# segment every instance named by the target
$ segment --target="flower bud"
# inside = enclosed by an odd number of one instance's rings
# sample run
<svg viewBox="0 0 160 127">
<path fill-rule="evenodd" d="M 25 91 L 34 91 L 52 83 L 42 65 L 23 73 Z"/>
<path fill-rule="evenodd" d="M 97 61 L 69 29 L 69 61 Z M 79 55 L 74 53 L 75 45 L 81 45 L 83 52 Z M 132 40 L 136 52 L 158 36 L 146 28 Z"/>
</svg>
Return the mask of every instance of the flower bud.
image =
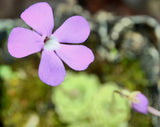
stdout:
<svg viewBox="0 0 160 127">
<path fill-rule="evenodd" d="M 143 114 L 147 114 L 148 112 L 148 99 L 145 97 L 147 96 L 145 96 L 140 92 L 133 92 L 129 95 L 129 99 L 131 99 L 131 103 L 132 107 L 134 110 Z"/>
</svg>

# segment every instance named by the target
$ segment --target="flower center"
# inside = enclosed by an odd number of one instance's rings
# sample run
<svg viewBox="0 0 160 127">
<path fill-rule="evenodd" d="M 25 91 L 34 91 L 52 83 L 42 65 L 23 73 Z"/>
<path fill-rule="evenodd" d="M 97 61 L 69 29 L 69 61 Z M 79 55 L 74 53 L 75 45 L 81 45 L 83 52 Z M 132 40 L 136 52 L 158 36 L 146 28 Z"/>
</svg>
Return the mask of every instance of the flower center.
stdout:
<svg viewBox="0 0 160 127">
<path fill-rule="evenodd" d="M 60 48 L 60 44 L 56 38 L 52 36 L 48 37 L 46 37 L 44 41 L 44 49 L 46 49 L 48 51 L 52 50 L 56 50 Z"/>
</svg>

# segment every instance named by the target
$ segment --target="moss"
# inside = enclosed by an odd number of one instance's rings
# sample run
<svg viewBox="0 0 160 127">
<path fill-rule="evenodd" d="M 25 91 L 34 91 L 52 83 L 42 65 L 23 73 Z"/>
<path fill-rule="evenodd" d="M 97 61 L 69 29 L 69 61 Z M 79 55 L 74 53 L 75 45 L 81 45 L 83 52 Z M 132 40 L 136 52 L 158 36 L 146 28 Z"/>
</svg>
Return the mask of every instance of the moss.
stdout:
<svg viewBox="0 0 160 127">
<path fill-rule="evenodd" d="M 64 82 L 59 86 L 55 88 L 53 88 L 53 91 L 52 100 L 56 107 L 56 110 L 58 114 L 60 119 L 64 122 L 68 122 L 68 123 L 82 120 L 87 119 L 89 112 L 90 106 L 92 99 L 98 88 L 99 83 L 100 84 L 96 76 L 94 75 L 89 75 L 85 73 L 80 73 L 76 74 L 76 73 L 67 72 L 67 75 Z"/>
<path fill-rule="evenodd" d="M 130 112 L 130 108 L 125 98 L 122 97 L 118 94 L 113 91 L 116 90 L 121 90 L 115 83 L 111 82 L 103 85 L 95 95 L 93 100 L 94 100 L 92 104 L 90 117 L 91 119 L 91 120 L 96 127 L 127 127 L 128 125 L 129 116 Z"/>
<path fill-rule="evenodd" d="M 140 66 L 140 63 L 136 60 L 132 60 L 125 58 L 121 60 L 120 63 L 114 64 L 110 64 L 106 65 L 106 68 L 104 68 L 104 72 L 106 73 L 104 78 L 106 82 L 107 81 L 113 81 L 119 84 L 123 85 L 128 88 L 132 90 L 136 90 L 138 86 L 139 88 L 142 87 L 148 86 L 149 83 L 144 72 L 142 70 Z"/>
</svg>

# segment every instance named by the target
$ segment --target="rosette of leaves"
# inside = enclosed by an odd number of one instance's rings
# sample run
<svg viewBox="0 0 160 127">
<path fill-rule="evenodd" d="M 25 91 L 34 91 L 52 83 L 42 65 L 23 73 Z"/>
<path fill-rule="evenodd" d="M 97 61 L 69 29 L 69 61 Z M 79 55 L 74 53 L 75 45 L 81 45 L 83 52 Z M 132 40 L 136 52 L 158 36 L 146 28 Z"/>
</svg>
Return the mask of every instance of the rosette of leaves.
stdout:
<svg viewBox="0 0 160 127">
<path fill-rule="evenodd" d="M 67 126 L 68 127 L 95 127 L 93 126 L 88 122 L 77 122 L 79 123 L 74 123 Z"/>
<path fill-rule="evenodd" d="M 89 75 L 85 73 L 77 73 L 79 74 L 73 73 L 68 73 L 67 71 L 67 75 L 64 81 L 60 86 L 54 87 L 53 91 L 52 100 L 55 105 L 55 107 L 61 121 L 68 123 L 71 123 L 77 121 L 81 121 L 87 119 L 88 116 L 90 111 L 90 105 L 92 101 L 93 97 L 96 92 L 98 88 L 99 83 L 100 85 L 98 78 L 94 75 Z"/>
<path fill-rule="evenodd" d="M 94 97 L 91 109 L 91 114 L 90 118 L 93 123 L 94 126 L 97 127 L 126 127 L 128 126 L 128 122 L 130 110 L 130 108 L 128 104 L 126 99 L 113 91 L 118 90 L 119 92 L 120 88 L 114 83 L 110 82 L 111 83 L 107 83 L 102 86 Z"/>
</svg>

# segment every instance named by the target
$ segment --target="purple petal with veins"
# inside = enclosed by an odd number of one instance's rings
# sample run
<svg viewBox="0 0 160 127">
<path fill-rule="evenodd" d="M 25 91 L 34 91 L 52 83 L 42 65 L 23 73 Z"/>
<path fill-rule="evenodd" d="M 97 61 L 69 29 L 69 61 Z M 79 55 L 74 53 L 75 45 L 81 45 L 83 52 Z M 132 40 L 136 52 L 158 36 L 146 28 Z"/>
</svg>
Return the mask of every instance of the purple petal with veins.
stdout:
<svg viewBox="0 0 160 127">
<path fill-rule="evenodd" d="M 90 29 L 89 24 L 86 19 L 81 16 L 73 16 L 68 19 L 52 34 L 53 26 L 54 28 L 54 23 L 52 9 L 48 3 L 44 2 L 40 2 L 32 5 L 28 8 L 21 14 L 21 18 L 31 27 L 36 31 L 27 30 L 29 29 L 17 27 L 12 30 L 9 36 L 8 43 L 8 50 L 11 55 L 18 58 L 24 57 L 42 50 L 42 55 L 39 67 L 38 73 L 41 80 L 45 83 L 52 86 L 56 86 L 63 82 L 66 72 L 63 64 L 61 58 L 67 65 L 73 69 L 78 71 L 86 69 L 89 65 L 94 60 L 94 56 L 91 50 L 85 46 L 79 45 L 67 45 L 61 43 L 81 43 L 85 41 L 88 37 L 90 33 Z"/>
<path fill-rule="evenodd" d="M 48 35 L 49 37 L 52 33 L 53 27 L 54 27 L 54 23 L 52 9 L 48 3 L 44 2 L 40 2 L 32 5 L 28 8 L 21 14 L 21 18 L 31 27 L 35 30 L 42 35 L 46 36 Z"/>
<path fill-rule="evenodd" d="M 85 70 L 92 61 L 93 63 L 94 57 L 94 56 L 91 50 L 85 46 L 81 45 L 71 45 L 61 44 L 59 49 L 57 50 L 56 51 L 56 52 L 61 59 L 70 67 L 75 70 Z"/>
<path fill-rule="evenodd" d="M 25 28 L 18 27 L 14 28 L 11 32 L 9 36 L 8 43 L 8 50 L 11 55 L 17 58 L 21 58 L 29 55 L 40 51 L 42 49 L 44 45 L 43 40 L 43 38 L 35 32 L 27 29 Z"/>
<path fill-rule="evenodd" d="M 58 40 L 59 42 L 70 43 L 81 43 L 85 41 L 88 37 L 90 33 L 90 28 L 88 23 L 85 18 L 84 18 L 81 16 L 73 16 L 68 19 L 55 31 L 53 35 L 54 36 L 59 39 Z"/>
<path fill-rule="evenodd" d="M 62 83 L 64 79 L 66 73 L 65 70 L 64 66 L 62 62 L 54 52 L 55 51 L 50 51 L 44 50 L 42 53 L 42 55 L 39 67 L 39 73 L 38 71 L 40 79 L 45 83 L 52 86 L 56 86 Z"/>
</svg>

